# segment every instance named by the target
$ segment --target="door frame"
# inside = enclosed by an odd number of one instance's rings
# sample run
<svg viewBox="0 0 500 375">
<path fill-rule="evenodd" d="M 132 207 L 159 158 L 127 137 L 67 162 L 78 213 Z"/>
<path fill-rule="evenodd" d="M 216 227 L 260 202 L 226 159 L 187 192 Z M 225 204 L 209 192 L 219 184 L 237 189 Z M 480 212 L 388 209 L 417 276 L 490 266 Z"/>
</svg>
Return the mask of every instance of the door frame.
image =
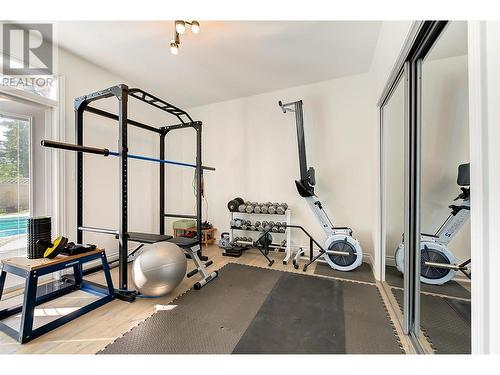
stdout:
<svg viewBox="0 0 500 375">
<path fill-rule="evenodd" d="M 66 226 L 65 201 L 66 197 L 65 180 L 65 159 L 62 153 L 48 152 L 45 155 L 45 171 L 46 175 L 45 184 L 45 203 L 46 215 L 52 216 L 52 223 L 53 233 L 66 233 Z M 50 139 L 65 140 L 64 111 L 64 79 L 60 76 L 54 76 L 54 80 L 57 80 L 58 84 L 57 100 L 50 99 L 36 94 L 11 87 L 0 86 L 0 94 L 33 104 L 45 107 L 45 137 Z"/>
</svg>

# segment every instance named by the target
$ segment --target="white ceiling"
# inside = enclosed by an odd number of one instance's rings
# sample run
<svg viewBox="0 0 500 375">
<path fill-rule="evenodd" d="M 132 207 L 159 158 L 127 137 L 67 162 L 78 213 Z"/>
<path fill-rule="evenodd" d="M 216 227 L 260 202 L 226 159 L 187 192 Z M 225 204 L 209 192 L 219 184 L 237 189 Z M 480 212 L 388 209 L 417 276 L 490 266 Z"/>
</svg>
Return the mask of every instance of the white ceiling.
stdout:
<svg viewBox="0 0 500 375">
<path fill-rule="evenodd" d="M 223 22 L 201 21 L 201 31 L 196 36 L 189 31 L 181 37 L 180 53 L 176 56 L 170 54 L 169 45 L 173 32 L 173 21 L 66 21 L 57 23 L 58 42 L 60 46 L 138 85 L 145 90 L 179 106 L 190 107 L 222 101 L 320 81 L 367 72 L 370 67 L 380 28 L 382 22 L 368 21 L 324 21 L 320 22 L 288 21 L 269 22 L 265 21 L 239 21 Z"/>
</svg>

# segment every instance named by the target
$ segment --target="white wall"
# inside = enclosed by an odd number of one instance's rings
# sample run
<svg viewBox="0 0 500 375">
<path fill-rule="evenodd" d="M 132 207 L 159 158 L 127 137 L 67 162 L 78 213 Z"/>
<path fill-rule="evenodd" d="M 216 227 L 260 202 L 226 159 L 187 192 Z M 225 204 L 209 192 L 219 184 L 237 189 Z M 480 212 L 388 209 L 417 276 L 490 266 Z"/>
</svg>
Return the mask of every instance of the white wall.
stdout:
<svg viewBox="0 0 500 375">
<path fill-rule="evenodd" d="M 370 195 L 375 186 L 375 175 L 368 155 L 375 153 L 376 127 L 370 111 L 373 106 L 370 76 L 365 74 L 263 94 L 195 108 L 190 111 L 195 119 L 203 121 L 203 152 L 204 164 L 216 166 L 217 171 L 204 173 L 209 205 L 209 219 L 221 232 L 229 228 L 227 202 L 236 196 L 253 201 L 269 201 L 288 202 L 292 211 L 292 222 L 303 225 L 320 241 L 324 240 L 324 235 L 304 199 L 298 195 L 293 181 L 299 177 L 298 156 L 294 114 L 283 115 L 277 104 L 278 100 L 289 101 L 303 99 L 308 164 L 316 168 L 317 178 L 316 191 L 336 225 L 352 227 L 355 237 L 359 239 L 366 254 L 372 254 L 373 202 Z M 192 143 L 191 138 L 185 138 L 183 154 L 185 160 L 193 160 L 194 144 L 186 145 L 186 140 Z M 184 209 L 189 210 L 194 202 L 188 186 L 185 191 Z M 294 233 L 292 239 L 293 245 L 307 245 L 307 241 L 298 233 Z"/>
</svg>

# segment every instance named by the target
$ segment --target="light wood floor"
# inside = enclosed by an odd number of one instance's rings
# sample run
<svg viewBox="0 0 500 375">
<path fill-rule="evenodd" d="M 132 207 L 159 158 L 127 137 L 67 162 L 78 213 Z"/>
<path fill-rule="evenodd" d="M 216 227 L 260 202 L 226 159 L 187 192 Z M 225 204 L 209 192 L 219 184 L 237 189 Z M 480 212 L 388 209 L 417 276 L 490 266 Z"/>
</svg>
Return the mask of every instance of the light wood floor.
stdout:
<svg viewBox="0 0 500 375">
<path fill-rule="evenodd" d="M 155 298 L 138 298 L 135 302 L 131 303 L 115 300 L 26 344 L 22 345 L 0 331 L 0 354 L 16 353 L 93 354 L 97 352 L 132 328 L 136 326 L 155 312 L 155 305 L 161 305 L 168 304 L 179 295 L 190 289 L 195 281 L 196 276 L 190 279 L 185 278 L 181 284 L 171 293 L 165 297 Z M 222 256 L 221 251 L 217 246 L 212 245 L 203 251 L 214 262 L 210 269 L 218 269 L 230 262 L 239 263 L 263 267 L 267 267 L 267 263 L 257 250 L 249 250 L 239 258 L 227 257 Z M 40 308 L 51 307 L 51 312 L 74 307 L 78 297 L 69 295 L 50 302 Z M 282 265 L 284 253 L 271 253 L 270 257 L 277 259 L 272 268 L 292 272 L 304 272 L 300 269 L 295 271 L 290 261 L 289 265 Z M 389 314 L 394 322 L 398 321 L 395 312 L 388 304 L 388 300 L 381 284 L 377 284 L 387 306 Z M 404 338 L 397 324 L 396 328 L 403 346 L 407 353 L 412 353 L 410 344 Z M 102 273 L 97 273 L 87 277 L 88 280 L 103 282 Z M 113 281 L 117 280 L 119 270 L 115 267 L 112 271 Z M 307 270 L 307 274 L 314 274 L 315 263 Z M 192 262 L 188 261 L 188 269 L 192 269 Z M 1 302 L 3 307 L 5 302 Z"/>
</svg>

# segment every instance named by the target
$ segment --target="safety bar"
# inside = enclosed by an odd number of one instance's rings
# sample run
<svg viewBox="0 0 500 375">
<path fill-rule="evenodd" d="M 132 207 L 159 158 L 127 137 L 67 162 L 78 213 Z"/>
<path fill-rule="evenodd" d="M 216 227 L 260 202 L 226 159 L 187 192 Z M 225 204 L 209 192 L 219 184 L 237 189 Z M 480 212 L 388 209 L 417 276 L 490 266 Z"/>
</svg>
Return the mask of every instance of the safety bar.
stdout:
<svg viewBox="0 0 500 375">
<path fill-rule="evenodd" d="M 197 216 L 195 215 L 176 214 L 173 214 L 165 213 L 164 215 L 165 217 L 178 218 L 188 218 L 197 220 Z"/>
<path fill-rule="evenodd" d="M 101 233 L 116 235 L 118 235 L 118 231 L 116 230 L 104 228 L 94 227 L 84 226 L 80 226 L 79 225 L 78 230 L 90 232 Z"/>
</svg>

